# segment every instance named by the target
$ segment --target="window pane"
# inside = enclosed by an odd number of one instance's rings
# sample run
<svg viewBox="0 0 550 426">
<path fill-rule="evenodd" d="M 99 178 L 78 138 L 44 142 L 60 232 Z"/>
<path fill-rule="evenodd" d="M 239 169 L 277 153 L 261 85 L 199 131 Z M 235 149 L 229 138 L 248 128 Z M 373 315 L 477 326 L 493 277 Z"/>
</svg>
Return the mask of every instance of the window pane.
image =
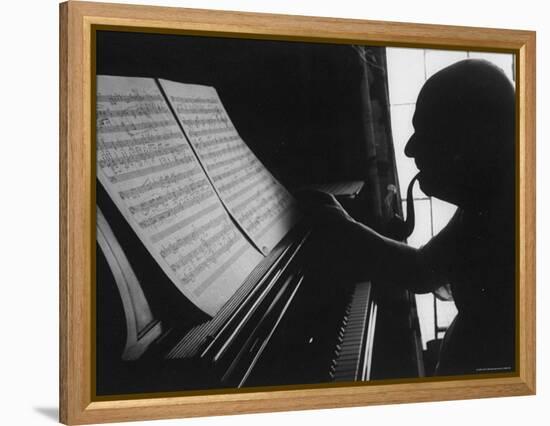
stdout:
<svg viewBox="0 0 550 426">
<path fill-rule="evenodd" d="M 433 300 L 434 296 L 430 293 L 428 294 L 416 294 L 415 297 L 417 307 L 417 311 L 420 328 L 421 338 L 423 350 L 427 350 L 427 342 L 434 339 L 435 335 L 434 318 L 434 309 Z"/>
<path fill-rule="evenodd" d="M 440 232 L 440 230 L 444 228 L 450 220 L 454 214 L 457 208 L 455 205 L 446 202 L 432 197 L 433 218 L 434 230 L 434 235 Z"/>
<path fill-rule="evenodd" d="M 452 322 L 457 312 L 457 309 L 454 302 L 450 301 L 445 301 L 437 300 L 436 304 L 437 314 L 437 319 L 438 327 L 444 327 L 448 328 Z"/>
<path fill-rule="evenodd" d="M 388 71 L 388 79 L 390 102 L 392 105 L 416 102 L 417 97 L 420 90 L 425 81 L 424 54 L 424 50 L 420 49 L 398 48 L 386 48 Z"/>
</svg>

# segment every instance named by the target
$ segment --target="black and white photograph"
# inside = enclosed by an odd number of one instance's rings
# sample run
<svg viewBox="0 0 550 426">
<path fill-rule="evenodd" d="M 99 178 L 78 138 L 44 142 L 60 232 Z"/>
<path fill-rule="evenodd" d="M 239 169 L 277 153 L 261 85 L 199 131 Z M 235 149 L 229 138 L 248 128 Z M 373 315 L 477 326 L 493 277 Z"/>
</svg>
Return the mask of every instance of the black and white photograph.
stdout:
<svg viewBox="0 0 550 426">
<path fill-rule="evenodd" d="M 516 57 L 510 53 L 362 45 L 285 39 L 260 39 L 132 31 L 122 28 L 98 27 L 95 33 L 94 60 L 96 210 L 94 374 L 96 398 L 194 392 L 334 386 L 341 384 L 517 374 L 516 191 Z"/>
<path fill-rule="evenodd" d="M 550 276 L 549 166 L 549 15 L 544 2 L 400 0 L 381 1 L 245 0 L 31 0 L 2 3 L 2 194 L 2 349 L 0 359 L 3 401 L 1 425 L 110 424 L 209 426 L 341 425 L 512 426 L 544 424 L 550 401 L 548 280 Z"/>
</svg>

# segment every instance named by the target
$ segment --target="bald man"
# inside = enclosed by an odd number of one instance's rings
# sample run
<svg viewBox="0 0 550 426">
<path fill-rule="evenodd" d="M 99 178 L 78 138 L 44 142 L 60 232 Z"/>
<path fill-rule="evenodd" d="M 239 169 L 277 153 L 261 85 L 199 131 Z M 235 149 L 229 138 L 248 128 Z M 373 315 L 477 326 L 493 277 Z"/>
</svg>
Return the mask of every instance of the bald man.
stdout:
<svg viewBox="0 0 550 426">
<path fill-rule="evenodd" d="M 483 372 L 507 372 L 515 369 L 515 184 L 514 151 L 515 129 L 515 94 L 513 85 L 501 70 L 487 61 L 465 60 L 443 69 L 428 80 L 419 94 L 413 119 L 414 133 L 405 147 L 405 154 L 414 159 L 419 170 L 418 181 L 424 193 L 459 206 L 457 212 L 444 229 L 419 250 L 382 236 L 350 217 L 334 198 L 324 197 L 324 207 L 313 212 L 313 222 L 333 238 L 337 238 L 338 255 L 359 266 L 364 277 L 405 287 L 417 293 L 431 292 L 449 283 L 459 312 L 445 335 L 436 369 L 436 375 L 473 374 Z"/>
</svg>

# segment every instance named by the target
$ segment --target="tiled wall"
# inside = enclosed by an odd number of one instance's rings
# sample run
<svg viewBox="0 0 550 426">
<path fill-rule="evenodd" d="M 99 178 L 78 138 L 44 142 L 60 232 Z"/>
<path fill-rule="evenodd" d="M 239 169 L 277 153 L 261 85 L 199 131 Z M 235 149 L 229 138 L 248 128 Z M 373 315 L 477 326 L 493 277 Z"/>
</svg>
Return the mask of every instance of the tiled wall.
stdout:
<svg viewBox="0 0 550 426">
<path fill-rule="evenodd" d="M 398 48 L 387 48 L 387 58 L 392 130 L 402 199 L 406 199 L 406 187 L 417 172 L 414 161 L 404 155 L 404 148 L 413 131 L 412 122 L 416 99 L 421 88 L 429 77 L 448 65 L 467 58 L 483 58 L 492 62 L 501 68 L 512 81 L 514 76 L 514 64 L 513 55 L 509 54 Z M 434 198 L 427 197 L 416 185 L 414 193 L 417 222 L 413 233 L 408 241 L 412 246 L 419 247 L 442 229 L 454 213 L 455 206 Z M 435 338 L 434 319 L 434 296 L 430 295 L 416 295 L 424 349 L 427 341 Z M 437 300 L 436 305 L 439 326 L 448 326 L 457 312 L 453 302 L 444 302 Z"/>
</svg>

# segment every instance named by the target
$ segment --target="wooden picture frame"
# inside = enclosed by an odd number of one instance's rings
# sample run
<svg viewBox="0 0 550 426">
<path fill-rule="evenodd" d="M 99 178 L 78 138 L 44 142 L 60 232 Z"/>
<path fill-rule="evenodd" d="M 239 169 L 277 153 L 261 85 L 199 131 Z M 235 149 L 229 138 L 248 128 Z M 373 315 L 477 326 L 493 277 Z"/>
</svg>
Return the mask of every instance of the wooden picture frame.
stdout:
<svg viewBox="0 0 550 426">
<path fill-rule="evenodd" d="M 294 16 L 110 4 L 69 1 L 60 5 L 60 421 L 67 424 L 78 424 L 261 412 L 490 397 L 535 394 L 535 366 L 535 32 L 524 31 Z M 418 380 L 405 382 L 386 382 L 355 386 L 337 386 L 314 388 L 291 388 L 251 391 L 105 400 L 98 400 L 93 396 L 92 357 L 93 341 L 92 284 L 95 278 L 92 260 L 95 247 L 95 206 L 93 178 L 94 145 L 92 138 L 92 59 L 93 28 L 97 25 L 166 30 L 193 35 L 201 34 L 264 39 L 286 39 L 390 46 L 438 48 L 512 53 L 516 55 L 516 110 L 517 124 L 516 199 L 517 329 L 517 374 Z"/>
</svg>

